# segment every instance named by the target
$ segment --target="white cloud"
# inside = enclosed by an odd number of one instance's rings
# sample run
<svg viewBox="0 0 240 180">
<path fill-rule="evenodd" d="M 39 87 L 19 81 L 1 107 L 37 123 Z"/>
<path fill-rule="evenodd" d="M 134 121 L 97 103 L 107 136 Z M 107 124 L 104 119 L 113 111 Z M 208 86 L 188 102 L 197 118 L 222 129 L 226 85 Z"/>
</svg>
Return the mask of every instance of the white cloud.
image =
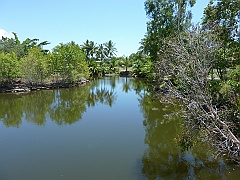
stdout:
<svg viewBox="0 0 240 180">
<path fill-rule="evenodd" d="M 1 39 L 3 35 L 3 37 L 14 38 L 14 35 L 10 32 L 5 31 L 7 30 L 1 29 L 0 30 L 0 39 Z"/>
</svg>

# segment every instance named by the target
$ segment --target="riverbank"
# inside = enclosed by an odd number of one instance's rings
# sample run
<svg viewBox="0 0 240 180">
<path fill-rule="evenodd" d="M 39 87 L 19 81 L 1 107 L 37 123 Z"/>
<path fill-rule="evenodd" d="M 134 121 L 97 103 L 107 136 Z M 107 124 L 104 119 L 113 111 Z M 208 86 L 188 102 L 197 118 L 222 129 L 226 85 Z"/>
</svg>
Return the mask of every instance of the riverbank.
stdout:
<svg viewBox="0 0 240 180">
<path fill-rule="evenodd" d="M 89 82 L 90 81 L 85 78 L 81 78 L 76 82 L 72 83 L 68 83 L 60 81 L 56 82 L 38 83 L 30 83 L 25 81 L 21 79 L 15 79 L 10 82 L 6 83 L 0 84 L 0 93 L 26 93 L 32 91 L 45 90 L 61 88 L 67 88 L 74 87 L 78 86 L 83 85 Z M 125 77 L 132 77 L 132 72 L 130 71 L 122 71 L 118 74 L 106 74 L 103 76 L 110 77 L 116 76 Z"/>
<path fill-rule="evenodd" d="M 90 81 L 85 78 L 81 78 L 76 82 L 72 83 L 60 82 L 48 83 L 40 84 L 42 83 L 36 84 L 30 83 L 17 79 L 19 80 L 14 80 L 10 83 L 1 84 L 0 87 L 0 93 L 26 93 L 31 91 L 46 90 L 50 89 L 67 88 L 74 87 L 86 84 L 86 83 Z"/>
</svg>

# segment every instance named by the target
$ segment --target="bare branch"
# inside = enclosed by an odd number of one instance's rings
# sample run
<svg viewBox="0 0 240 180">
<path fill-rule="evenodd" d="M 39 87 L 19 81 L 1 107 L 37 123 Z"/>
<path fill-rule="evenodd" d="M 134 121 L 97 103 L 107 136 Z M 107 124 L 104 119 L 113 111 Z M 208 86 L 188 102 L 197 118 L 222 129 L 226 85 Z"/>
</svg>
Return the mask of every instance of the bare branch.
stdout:
<svg viewBox="0 0 240 180">
<path fill-rule="evenodd" d="M 158 86 L 160 90 L 158 93 L 162 95 L 162 101 L 168 103 L 177 105 L 182 104 L 181 115 L 185 119 L 184 123 L 189 132 L 204 131 L 205 135 L 202 141 L 209 141 L 216 147 L 218 155 L 219 154 L 227 153 L 229 157 L 236 161 L 240 162 L 240 140 L 234 135 L 233 131 L 236 126 L 228 117 L 229 111 L 220 107 L 219 110 L 213 102 L 209 86 L 211 80 L 209 77 L 213 68 L 213 63 L 215 60 L 215 53 L 220 45 L 215 42 L 213 35 L 197 27 L 184 34 L 181 34 L 177 37 L 165 40 L 164 44 L 159 54 L 159 63 L 157 64 Z"/>
</svg>

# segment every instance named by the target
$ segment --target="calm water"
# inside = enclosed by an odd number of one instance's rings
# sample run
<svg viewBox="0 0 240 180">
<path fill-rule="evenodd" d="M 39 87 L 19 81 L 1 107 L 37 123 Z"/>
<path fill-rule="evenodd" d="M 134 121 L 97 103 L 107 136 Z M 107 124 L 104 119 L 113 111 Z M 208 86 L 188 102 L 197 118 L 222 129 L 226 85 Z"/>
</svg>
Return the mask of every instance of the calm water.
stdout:
<svg viewBox="0 0 240 180">
<path fill-rule="evenodd" d="M 143 81 L 136 79 L 115 77 L 96 80 L 85 86 L 75 88 L 43 91 L 17 95 L 11 94 L 0 94 L 0 180 L 56 180 L 60 179 L 73 180 L 126 180 L 159 179 L 236 179 L 240 177 L 239 167 L 220 159 L 216 160 L 210 156 L 211 152 L 209 148 L 202 145 L 188 152 L 181 152 L 174 140 L 180 130 L 179 120 L 166 121 L 162 116 L 174 110 L 163 105 L 157 100 L 153 101 L 151 95 Z"/>
</svg>

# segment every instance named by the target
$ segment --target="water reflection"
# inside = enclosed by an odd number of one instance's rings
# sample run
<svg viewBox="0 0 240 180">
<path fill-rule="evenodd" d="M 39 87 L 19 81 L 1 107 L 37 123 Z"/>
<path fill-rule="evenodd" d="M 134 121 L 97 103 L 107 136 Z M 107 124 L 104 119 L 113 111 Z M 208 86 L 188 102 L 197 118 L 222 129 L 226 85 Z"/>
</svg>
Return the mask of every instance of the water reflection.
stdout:
<svg viewBox="0 0 240 180">
<path fill-rule="evenodd" d="M 90 89 L 90 94 L 89 94 L 87 102 L 88 106 L 88 107 L 92 107 L 99 103 L 109 105 L 111 108 L 113 104 L 116 100 L 117 96 L 116 97 L 116 92 L 115 92 L 112 90 L 108 90 L 105 88 L 100 88 L 102 89 L 96 88 L 91 90 Z"/>
<path fill-rule="evenodd" d="M 88 99 L 89 93 L 89 88 L 88 86 L 84 86 L 78 89 L 72 88 L 62 90 L 58 90 L 54 92 L 54 96 L 52 102 L 52 103 L 49 109 L 49 112 L 51 119 L 59 125 L 68 124 L 72 124 L 81 119 L 82 119 L 82 114 L 86 111 L 86 107 L 85 103 Z"/>
<path fill-rule="evenodd" d="M 123 79 L 122 91 L 126 93 L 128 93 L 128 91 L 131 91 L 131 83 L 129 82 L 128 81 L 129 78 L 125 77 L 125 80 Z"/>
<path fill-rule="evenodd" d="M 23 113 L 23 106 L 22 108 L 23 101 L 21 97 L 13 96 L 1 96 L 0 99 L 1 99 L 0 104 L 0 120 L 2 120 L 3 124 L 7 127 L 19 127 L 21 124 L 21 120 Z"/>
<path fill-rule="evenodd" d="M 123 124 L 121 120 L 113 122 L 120 125 L 128 127 L 128 123 L 133 123 L 131 127 L 136 127 L 134 121 L 136 116 L 143 118 L 143 126 L 145 130 L 145 136 L 144 143 L 142 139 L 138 140 L 146 145 L 146 149 L 141 149 L 140 155 L 135 162 L 139 168 L 141 172 L 137 171 L 139 179 L 144 176 L 148 179 L 219 179 L 237 178 L 240 175 L 235 166 L 222 159 L 215 160 L 211 155 L 210 147 L 202 144 L 187 152 L 182 152 L 177 146 L 174 140 L 181 130 L 180 119 L 170 120 L 163 119 L 163 115 L 174 111 L 173 107 L 168 107 L 162 104 L 158 100 L 154 100 L 148 90 L 148 86 L 143 80 L 137 79 L 112 77 L 95 80 L 89 84 L 81 87 L 75 88 L 42 91 L 16 95 L 10 94 L 0 94 L 0 119 L 6 127 L 20 127 L 23 119 L 25 119 L 29 122 L 42 126 L 46 123 L 46 119 L 50 119 L 58 125 L 72 124 L 81 120 L 84 112 L 88 111 L 88 108 L 97 106 L 101 104 L 114 108 L 114 106 L 117 102 L 118 98 L 117 94 L 123 98 L 122 94 L 129 93 L 128 95 L 137 94 L 138 99 L 135 104 L 139 104 L 141 115 L 132 113 L 128 118 L 132 120 Z M 103 152 L 107 154 L 113 146 L 125 149 L 129 149 L 130 145 L 126 143 L 123 147 L 122 142 L 128 142 L 132 137 L 134 130 L 130 129 L 130 133 L 122 139 L 122 130 L 117 132 L 114 125 L 113 130 L 104 124 L 99 123 L 93 131 L 106 127 L 106 136 L 104 131 L 97 132 L 104 140 L 104 146 L 99 145 L 99 140 L 90 140 L 92 144 L 96 144 L 95 148 L 88 148 L 86 152 L 102 153 Z M 85 133 L 89 135 L 85 137 L 87 142 L 89 137 L 99 137 L 89 133 Z M 123 150 L 120 150 L 116 156 L 124 157 Z M 119 138 L 118 141 L 113 140 L 107 136 L 113 136 Z M 84 150 L 85 146 L 80 143 L 79 149 Z M 121 103 L 124 105 L 128 102 L 128 100 Z M 126 166 L 123 162 L 120 168 Z M 136 107 L 131 107 L 131 112 Z M 136 142 L 129 141 L 132 145 Z M 134 150 L 130 157 L 137 151 Z M 107 149 L 101 148 L 106 145 Z M 45 145 L 45 138 L 42 145 Z M 118 114 L 114 110 L 112 113 Z M 93 157 L 91 153 L 88 157 Z M 90 159 L 86 159 L 86 164 Z M 95 163 L 95 158 L 91 161 Z M 120 105 L 115 107 L 122 108 Z M 115 160 L 121 162 L 121 160 L 117 159 Z M 135 112 L 139 111 L 138 108 Z"/>
<path fill-rule="evenodd" d="M 49 108 L 52 102 L 53 96 L 54 96 L 53 91 L 47 91 L 49 92 L 44 91 L 40 91 L 40 92 L 23 95 L 18 95 L 21 97 L 22 101 L 22 113 L 24 117 L 25 120 L 29 122 L 32 122 L 38 125 L 44 125 L 46 121 L 46 112 L 50 111 L 49 110 Z"/>
<path fill-rule="evenodd" d="M 32 92 L 28 94 L 0 94 L 0 119 L 6 127 L 20 127 L 23 118 L 24 119 L 29 122 L 33 122 L 37 125 L 44 125 L 46 121 L 48 115 L 53 121 L 59 125 L 68 124 L 72 124 L 82 119 L 82 114 L 86 111 L 87 107 L 93 107 L 99 103 L 109 105 L 111 108 L 117 99 L 116 93 L 114 89 L 116 85 L 115 84 L 115 79 L 111 80 L 111 89 L 107 88 L 107 84 L 103 82 L 106 80 L 104 79 L 101 81 L 97 80 L 93 81 L 89 84 L 76 88 L 72 88 Z"/>
<path fill-rule="evenodd" d="M 211 155 L 211 147 L 209 147 L 205 144 L 200 144 L 189 151 L 182 152 L 177 146 L 174 139 L 176 138 L 178 133 L 180 133 L 181 128 L 179 119 L 175 119 L 167 120 L 163 118 L 163 114 L 168 114 L 174 110 L 170 107 L 163 106 L 158 100 L 153 100 L 151 94 L 147 93 L 139 93 L 139 99 L 140 107 L 145 119 L 143 123 L 145 127 L 146 134 L 144 143 L 148 146 L 142 157 L 142 174 L 150 180 L 159 179 L 225 179 L 230 177 L 235 178 L 239 176 L 239 172 L 233 169 L 239 168 L 229 162 L 225 161 L 222 159 L 214 159 Z"/>
<path fill-rule="evenodd" d="M 81 119 L 84 112 L 86 112 L 87 107 L 93 107 L 99 104 L 105 104 L 112 107 L 117 100 L 116 84 L 121 83 L 122 87 L 122 92 L 128 93 L 131 89 L 141 96 L 141 92 L 147 92 L 147 85 L 143 81 L 136 79 L 123 78 L 115 77 L 110 78 L 106 78 L 93 80 L 90 84 L 85 85 L 78 88 L 72 88 L 52 90 L 41 91 L 33 92 L 26 94 L 0 94 L 0 119 L 6 127 L 20 127 L 23 118 L 28 122 L 31 122 L 37 125 L 44 125 L 48 116 L 50 117 L 50 119 L 59 125 L 68 124 L 72 124 Z"/>
<path fill-rule="evenodd" d="M 49 106 L 51 103 L 52 97 L 52 93 L 41 91 L 40 93 L 39 91 L 37 96 L 35 96 L 35 93 L 27 94 L 14 95 L 12 94 L 1 94 L 0 99 L 1 99 L 0 104 L 0 119 L 6 127 L 18 127 L 22 124 L 22 119 L 23 115 L 25 119 L 30 122 L 34 122 L 35 124 L 42 125 L 44 124 L 46 120 L 45 116 L 47 111 L 49 110 Z"/>
</svg>

